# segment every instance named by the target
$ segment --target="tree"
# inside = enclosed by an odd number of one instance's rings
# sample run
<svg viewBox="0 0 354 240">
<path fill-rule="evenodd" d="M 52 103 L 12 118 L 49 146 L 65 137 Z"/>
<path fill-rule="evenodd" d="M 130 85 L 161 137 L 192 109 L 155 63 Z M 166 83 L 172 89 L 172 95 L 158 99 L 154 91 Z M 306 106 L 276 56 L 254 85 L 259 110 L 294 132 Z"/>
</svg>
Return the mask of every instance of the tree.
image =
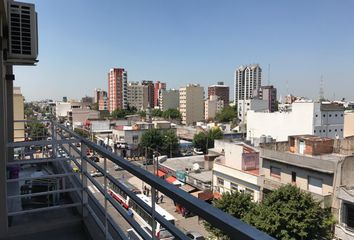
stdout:
<svg viewBox="0 0 354 240">
<path fill-rule="evenodd" d="M 264 202 L 256 207 L 252 213 L 247 214 L 244 218 L 244 220 L 259 229 L 278 239 L 300 239 L 304 240 L 327 239 L 332 239 L 332 234 L 331 227 L 334 223 L 333 217 L 331 216 L 330 209 L 325 209 L 321 208 L 320 203 L 314 200 L 310 194 L 305 192 L 294 186 L 289 184 L 278 189 L 271 193 L 265 198 Z"/>
<path fill-rule="evenodd" d="M 236 218 L 241 219 L 245 217 L 249 212 L 252 212 L 256 205 L 252 200 L 251 195 L 247 193 L 243 193 L 236 191 L 228 192 L 223 194 L 221 198 L 213 201 L 213 205 L 223 211 L 227 213 Z M 204 222 L 204 225 L 207 231 L 211 233 L 215 237 L 219 239 L 230 239 L 226 234 L 222 232 L 223 231 L 214 227 L 208 222 Z"/>
<path fill-rule="evenodd" d="M 32 140 L 36 141 L 45 139 L 48 135 L 48 130 L 43 123 L 37 122 L 30 122 L 29 124 L 28 122 L 28 127 L 29 131 L 28 135 Z"/>
<path fill-rule="evenodd" d="M 127 115 L 127 111 L 124 109 L 118 109 L 114 110 L 111 114 L 111 116 L 115 119 L 123 118 Z"/>
<path fill-rule="evenodd" d="M 142 136 L 140 145 L 144 148 L 147 148 L 148 153 L 148 157 L 151 157 L 154 150 L 156 150 L 162 146 L 163 144 L 163 136 L 159 130 L 157 129 L 150 129 L 145 132 L 144 132 Z"/>
<path fill-rule="evenodd" d="M 177 119 L 181 118 L 181 113 L 176 109 L 169 109 L 165 111 L 164 111 L 162 115 L 163 118 L 168 119 Z"/>
<path fill-rule="evenodd" d="M 146 112 L 142 110 L 141 110 L 136 113 L 140 115 L 139 116 L 143 118 L 146 117 Z"/>
<path fill-rule="evenodd" d="M 216 120 L 219 122 L 228 122 L 232 121 L 237 117 L 237 113 L 235 108 L 230 106 L 225 106 L 222 111 L 216 115 Z"/>
<path fill-rule="evenodd" d="M 89 138 L 90 136 L 89 132 L 83 129 L 77 128 L 76 129 L 75 127 L 74 132 L 85 138 Z"/>
<path fill-rule="evenodd" d="M 170 156 L 168 157 L 173 157 L 177 153 L 179 149 L 179 145 L 178 138 L 175 132 L 171 130 L 170 130 L 166 132 L 165 133 L 163 137 L 163 143 L 162 148 L 163 154 Z"/>
<path fill-rule="evenodd" d="M 223 138 L 223 134 L 219 127 L 215 128 L 213 128 L 207 132 L 201 132 L 197 134 L 194 135 L 193 140 L 193 144 L 195 148 L 200 149 L 205 153 L 206 153 L 208 148 L 213 148 L 214 146 L 214 140 L 217 139 L 221 139 Z"/>
<path fill-rule="evenodd" d="M 159 109 L 153 109 L 152 112 L 152 116 L 155 117 L 162 117 L 163 112 Z"/>
</svg>

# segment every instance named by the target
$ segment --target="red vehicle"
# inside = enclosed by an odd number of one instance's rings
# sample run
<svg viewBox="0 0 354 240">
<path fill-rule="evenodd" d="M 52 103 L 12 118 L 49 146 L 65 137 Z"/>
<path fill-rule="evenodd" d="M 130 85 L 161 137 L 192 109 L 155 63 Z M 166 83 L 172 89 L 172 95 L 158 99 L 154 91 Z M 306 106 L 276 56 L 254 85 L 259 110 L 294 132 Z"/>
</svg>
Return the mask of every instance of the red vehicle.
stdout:
<svg viewBox="0 0 354 240">
<path fill-rule="evenodd" d="M 129 207 L 129 196 L 122 190 L 117 186 L 110 182 L 108 192 L 112 197 L 124 206 L 124 208 L 128 209 Z M 128 182 L 120 180 L 117 180 L 130 191 L 136 194 L 141 194 L 141 191 L 137 188 Z"/>
</svg>

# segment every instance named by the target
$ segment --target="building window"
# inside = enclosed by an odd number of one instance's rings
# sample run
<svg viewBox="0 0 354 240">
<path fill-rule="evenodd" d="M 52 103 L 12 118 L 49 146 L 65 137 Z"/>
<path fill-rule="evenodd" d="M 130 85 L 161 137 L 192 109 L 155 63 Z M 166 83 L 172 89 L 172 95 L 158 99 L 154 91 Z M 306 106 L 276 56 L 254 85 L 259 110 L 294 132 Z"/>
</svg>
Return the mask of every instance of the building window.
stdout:
<svg viewBox="0 0 354 240">
<path fill-rule="evenodd" d="M 217 178 L 217 182 L 219 186 L 220 185 L 224 186 L 224 179 L 220 178 Z"/>
<path fill-rule="evenodd" d="M 270 170 L 270 174 L 273 178 L 274 177 L 280 178 L 281 170 L 280 168 L 276 167 L 271 167 Z"/>
<path fill-rule="evenodd" d="M 346 217 L 345 222 L 348 227 L 353 228 L 354 228 L 354 205 L 346 204 L 344 204 L 346 208 Z"/>
<path fill-rule="evenodd" d="M 337 129 L 335 129 L 335 132 L 337 132 Z"/>
<path fill-rule="evenodd" d="M 322 189 L 322 179 L 310 176 L 308 178 L 308 190 L 311 192 L 316 193 L 321 195 L 323 194 Z"/>
<path fill-rule="evenodd" d="M 339 115 L 335 114 L 335 118 L 336 117 Z"/>
<path fill-rule="evenodd" d="M 238 185 L 234 183 L 231 183 L 231 190 L 234 191 L 238 191 Z"/>
<path fill-rule="evenodd" d="M 329 133 L 330 132 L 333 130 L 329 129 Z"/>
<path fill-rule="evenodd" d="M 341 114 L 341 117 L 343 117 L 343 114 Z"/>
<path fill-rule="evenodd" d="M 341 129 L 341 133 L 343 130 L 344 129 Z"/>
<path fill-rule="evenodd" d="M 330 117 L 333 115 L 329 114 L 329 118 Z"/>
<path fill-rule="evenodd" d="M 296 183 L 296 172 L 292 172 L 292 183 Z"/>
<path fill-rule="evenodd" d="M 318 117 L 318 114 L 316 114 L 316 117 Z"/>
<path fill-rule="evenodd" d="M 252 199 L 253 199 L 254 195 L 254 191 L 250 189 L 246 188 L 245 191 L 245 193 L 250 194 Z"/>
<path fill-rule="evenodd" d="M 323 114 L 323 117 L 325 117 L 325 114 Z"/>
<path fill-rule="evenodd" d="M 314 133 L 316 133 L 316 130 L 314 130 Z"/>
</svg>

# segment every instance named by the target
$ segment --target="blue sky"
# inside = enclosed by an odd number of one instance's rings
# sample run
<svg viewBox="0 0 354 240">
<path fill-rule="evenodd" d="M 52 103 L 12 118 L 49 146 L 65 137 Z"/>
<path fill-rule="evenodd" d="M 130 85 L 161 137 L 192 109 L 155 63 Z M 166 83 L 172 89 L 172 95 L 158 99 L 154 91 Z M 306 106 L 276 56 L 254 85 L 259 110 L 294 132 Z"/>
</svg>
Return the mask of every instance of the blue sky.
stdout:
<svg viewBox="0 0 354 240">
<path fill-rule="evenodd" d="M 46 98 L 61 99 L 63 95 L 72 98 L 80 98 L 86 95 L 93 95 L 93 89 L 97 87 L 107 89 L 107 73 L 111 67 L 124 67 L 128 72 L 128 81 L 139 81 L 143 79 L 166 81 L 168 88 L 178 88 L 188 83 L 198 83 L 206 87 L 219 81 L 223 81 L 233 89 L 233 76 L 235 68 L 242 64 L 259 63 L 263 69 L 263 83 L 268 84 L 268 63 L 271 67 L 269 82 L 276 86 L 282 96 L 290 92 L 297 95 L 318 98 L 321 74 L 323 75 L 325 96 L 331 99 L 344 97 L 354 100 L 354 1 L 350 0 L 333 1 L 323 0 L 299 0 L 293 1 L 271 0 L 246 1 L 226 0 L 219 1 L 199 0 L 99 0 L 22 0 L 35 3 L 39 21 L 39 62 L 37 67 L 15 67 L 16 76 L 15 85 L 22 87 L 22 91 L 27 100 L 34 100 Z"/>
</svg>

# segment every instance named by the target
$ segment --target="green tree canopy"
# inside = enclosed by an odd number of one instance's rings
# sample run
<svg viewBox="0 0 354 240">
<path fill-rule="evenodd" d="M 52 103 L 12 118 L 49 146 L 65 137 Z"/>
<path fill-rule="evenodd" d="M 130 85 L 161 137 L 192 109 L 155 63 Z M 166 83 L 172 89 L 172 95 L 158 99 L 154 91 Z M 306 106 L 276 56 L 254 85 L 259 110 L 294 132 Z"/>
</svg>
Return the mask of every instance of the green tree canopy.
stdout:
<svg viewBox="0 0 354 240">
<path fill-rule="evenodd" d="M 219 122 L 228 122 L 232 121 L 237 117 L 237 113 L 235 108 L 230 106 L 225 106 L 222 111 L 216 115 L 216 120 Z"/>
<path fill-rule="evenodd" d="M 252 214 L 248 214 L 244 219 L 247 222 L 259 229 L 278 239 L 283 239 L 287 240 L 294 239 L 310 240 L 323 239 L 333 239 L 331 226 L 335 223 L 329 209 L 325 209 L 321 208 L 320 203 L 314 200 L 310 194 L 310 193 L 305 192 L 294 186 L 289 184 L 278 189 L 268 195 L 265 199 L 263 203 L 258 205 L 254 210 Z"/>
<path fill-rule="evenodd" d="M 48 135 L 48 130 L 43 123 L 37 122 L 31 122 L 29 123 L 28 124 L 28 130 L 29 130 L 28 134 L 29 138 L 30 138 L 35 141 L 46 139 Z"/>
<path fill-rule="evenodd" d="M 153 150 L 157 150 L 159 148 L 163 145 L 163 136 L 160 130 L 153 128 L 154 129 L 150 129 L 143 133 L 141 140 L 141 144 L 140 142 L 141 147 L 146 148 L 148 148 L 149 156 L 151 156 L 153 151 Z"/>
<path fill-rule="evenodd" d="M 214 146 L 214 140 L 217 139 L 221 139 L 223 138 L 223 134 L 219 127 L 215 128 L 213 128 L 207 132 L 201 132 L 197 134 L 194 135 L 193 140 L 193 146 L 196 148 L 200 149 L 205 153 L 207 152 L 207 148 L 213 148 Z"/>
<path fill-rule="evenodd" d="M 236 218 L 241 219 L 245 217 L 249 212 L 252 212 L 256 205 L 252 200 L 252 198 L 250 194 L 238 192 L 239 191 L 233 191 L 232 193 L 228 192 L 223 194 L 222 198 L 213 201 L 213 205 L 223 211 L 227 213 Z M 220 230 L 214 227 L 208 222 L 204 222 L 204 226 L 205 226 L 207 231 L 211 233 L 213 236 L 217 237 L 222 240 L 223 239 L 230 239 L 227 235 Z"/>
<path fill-rule="evenodd" d="M 331 214 L 330 209 L 321 208 L 320 203 L 314 200 L 310 193 L 305 192 L 294 186 L 289 184 L 279 188 L 266 196 L 263 203 L 252 203 L 250 195 L 241 193 L 224 193 L 221 199 L 214 202 L 214 206 L 245 222 L 250 224 L 262 231 L 277 239 L 290 240 L 295 240 L 299 239 L 304 240 L 329 240 L 333 238 L 332 229 L 333 224 L 335 223 Z M 207 230 L 213 235 L 222 239 L 229 239 L 229 237 L 219 230 L 214 228 L 207 223 L 205 223 Z"/>
<path fill-rule="evenodd" d="M 181 113 L 176 109 L 169 109 L 165 111 L 164 111 L 162 116 L 164 117 L 162 118 L 169 119 L 177 119 L 181 118 Z"/>
<path fill-rule="evenodd" d="M 74 131 L 76 133 L 85 138 L 89 138 L 90 136 L 89 132 L 83 129 L 79 128 L 75 128 Z"/>
<path fill-rule="evenodd" d="M 162 117 L 163 113 L 160 109 L 153 109 L 152 112 L 152 116 L 155 117 Z"/>
<path fill-rule="evenodd" d="M 163 144 L 161 148 L 163 153 L 164 154 L 169 156 L 170 157 L 177 155 L 179 149 L 179 145 L 178 138 L 175 132 L 171 130 L 170 130 L 166 132 L 165 131 L 163 138 Z"/>
</svg>

